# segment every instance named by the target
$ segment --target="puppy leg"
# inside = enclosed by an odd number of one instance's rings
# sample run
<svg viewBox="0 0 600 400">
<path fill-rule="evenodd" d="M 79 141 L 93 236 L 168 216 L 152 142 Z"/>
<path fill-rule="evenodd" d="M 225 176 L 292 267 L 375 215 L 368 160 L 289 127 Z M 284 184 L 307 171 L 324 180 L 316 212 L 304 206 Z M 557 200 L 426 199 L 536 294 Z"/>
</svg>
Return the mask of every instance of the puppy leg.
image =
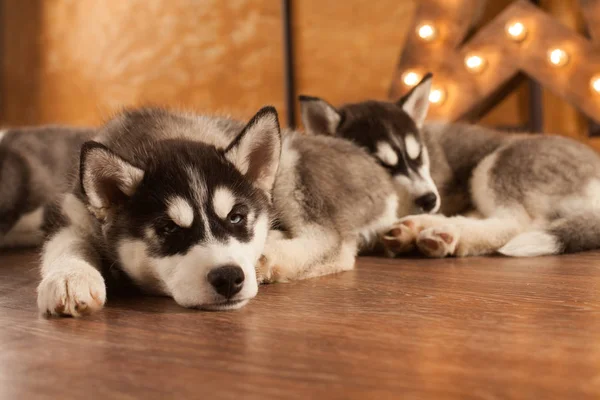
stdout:
<svg viewBox="0 0 600 400">
<path fill-rule="evenodd" d="M 77 317 L 98 310 L 104 306 L 106 295 L 105 282 L 98 269 L 99 263 L 99 258 L 91 248 L 70 228 L 64 228 L 48 241 L 44 247 L 42 258 L 42 280 L 37 289 L 39 311 L 48 315 L 63 315 Z"/>
<path fill-rule="evenodd" d="M 106 289 L 104 280 L 99 271 L 101 264 L 100 256 L 89 241 L 89 230 L 93 222 L 87 211 L 81 202 L 72 195 L 67 195 L 64 200 L 62 209 L 69 222 L 66 226 L 58 230 L 45 244 L 42 253 L 41 273 L 42 279 L 37 289 L 39 311 L 47 315 L 63 315 L 77 317 L 101 309 L 105 303 L 106 295 Z"/>
<path fill-rule="evenodd" d="M 395 223 L 389 231 L 382 235 L 381 240 L 388 254 L 393 256 L 411 251 L 416 248 L 416 240 L 421 231 L 432 226 L 441 226 L 445 224 L 448 219 L 444 216 L 440 215 L 435 215 L 421 214 L 402 218 Z"/>
<path fill-rule="evenodd" d="M 281 282 L 311 278 L 352 269 L 354 265 L 357 249 L 356 240 L 343 241 L 341 237 L 335 232 L 329 231 L 317 226 L 312 226 L 302 232 L 294 238 L 285 238 L 280 231 L 270 231 L 265 249 L 257 267 L 257 278 L 260 283 Z"/>
<path fill-rule="evenodd" d="M 464 217 L 454 217 L 448 219 L 447 223 L 437 226 L 433 226 L 422 230 L 416 240 L 416 245 L 423 254 L 430 257 L 442 257 L 453 255 L 461 257 L 468 256 L 486 255 L 494 253 L 524 229 L 524 225 L 516 218 L 498 217 L 492 217 L 484 219 L 475 219 Z"/>
<path fill-rule="evenodd" d="M 491 254 L 498 250 L 512 238 L 525 229 L 531 223 L 526 218 L 519 214 L 503 214 L 482 219 L 478 219 L 459 216 L 449 218 L 438 215 L 420 215 L 403 218 L 396 225 L 384 238 L 387 248 L 393 250 L 418 248 L 420 252 L 429 257 L 462 256 L 469 256 Z"/>
</svg>

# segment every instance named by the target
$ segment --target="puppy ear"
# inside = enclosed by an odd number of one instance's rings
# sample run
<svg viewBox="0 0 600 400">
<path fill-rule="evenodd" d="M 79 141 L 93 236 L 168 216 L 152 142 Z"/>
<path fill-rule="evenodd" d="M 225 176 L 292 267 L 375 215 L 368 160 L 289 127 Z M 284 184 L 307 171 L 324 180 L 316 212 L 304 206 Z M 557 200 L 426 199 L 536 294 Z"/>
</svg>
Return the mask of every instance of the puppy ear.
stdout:
<svg viewBox="0 0 600 400">
<path fill-rule="evenodd" d="M 431 90 L 432 74 L 428 73 L 423 78 L 411 91 L 400 99 L 397 103 L 413 120 L 419 129 L 421 129 L 426 118 L 429 106 L 429 95 Z"/>
<path fill-rule="evenodd" d="M 274 107 L 269 106 L 261 109 L 250 121 L 242 131 L 225 150 L 225 155 L 228 160 L 257 187 L 261 189 L 270 196 L 279 164 L 281 151 L 281 137 L 277 111 Z"/>
<path fill-rule="evenodd" d="M 83 193 L 87 197 L 91 207 L 99 211 L 109 208 L 122 202 L 134 194 L 144 176 L 144 171 L 126 161 L 102 144 L 88 140 L 82 147 L 80 159 L 80 182 Z"/>
<path fill-rule="evenodd" d="M 301 95 L 299 98 L 301 109 L 301 114 L 302 122 L 307 133 L 314 134 L 322 134 L 335 135 L 341 121 L 341 116 L 337 109 L 324 100 L 317 97 L 314 97 Z"/>
</svg>

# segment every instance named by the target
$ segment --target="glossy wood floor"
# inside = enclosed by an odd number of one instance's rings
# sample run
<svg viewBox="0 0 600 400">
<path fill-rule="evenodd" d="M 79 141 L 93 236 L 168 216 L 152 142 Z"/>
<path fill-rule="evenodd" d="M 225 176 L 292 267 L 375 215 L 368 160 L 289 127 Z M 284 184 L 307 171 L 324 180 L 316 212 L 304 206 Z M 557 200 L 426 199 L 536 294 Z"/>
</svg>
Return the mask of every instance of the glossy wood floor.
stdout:
<svg viewBox="0 0 600 400">
<path fill-rule="evenodd" d="M 102 313 L 83 319 L 45 319 L 38 316 L 35 309 L 36 257 L 33 253 L 8 253 L 0 256 L 0 399 L 63 398 L 225 398 L 242 399 L 265 398 L 354 398 L 567 399 L 600 398 L 600 253 L 535 259 L 482 258 L 437 260 L 410 260 L 362 259 L 356 271 L 302 282 L 262 287 L 258 297 L 241 311 L 213 313 L 186 310 L 163 298 L 140 298 L 113 300 Z"/>
</svg>

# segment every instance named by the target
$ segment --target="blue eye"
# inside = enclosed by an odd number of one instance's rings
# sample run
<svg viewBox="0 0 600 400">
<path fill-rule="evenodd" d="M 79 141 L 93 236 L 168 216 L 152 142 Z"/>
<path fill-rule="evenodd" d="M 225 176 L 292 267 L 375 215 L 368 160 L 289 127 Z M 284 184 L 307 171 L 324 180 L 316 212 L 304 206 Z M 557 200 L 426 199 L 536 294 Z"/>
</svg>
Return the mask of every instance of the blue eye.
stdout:
<svg viewBox="0 0 600 400">
<path fill-rule="evenodd" d="M 239 225 L 244 223 L 250 210 L 248 206 L 244 204 L 236 204 L 229 213 L 227 217 L 227 222 L 232 225 Z"/>
<path fill-rule="evenodd" d="M 244 215 L 243 215 L 239 213 L 230 213 L 228 217 L 229 222 L 234 225 L 237 225 L 243 222 L 245 218 Z"/>
</svg>

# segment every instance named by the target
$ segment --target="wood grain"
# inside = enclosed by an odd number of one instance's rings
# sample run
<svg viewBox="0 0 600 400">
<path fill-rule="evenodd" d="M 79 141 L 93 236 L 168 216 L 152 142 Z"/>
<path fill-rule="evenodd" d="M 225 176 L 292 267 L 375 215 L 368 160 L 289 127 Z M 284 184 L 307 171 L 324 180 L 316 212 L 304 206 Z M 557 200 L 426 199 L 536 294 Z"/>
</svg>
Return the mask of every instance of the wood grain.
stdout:
<svg viewBox="0 0 600 400">
<path fill-rule="evenodd" d="M 432 398 L 539 399 L 554 398 L 591 399 L 600 397 L 600 378 L 598 367 L 600 356 L 600 253 L 531 259 L 481 258 L 435 260 L 362 258 L 356 271 L 296 283 L 265 286 L 247 307 L 235 312 L 213 313 L 184 310 L 165 298 L 111 299 L 104 311 L 87 319 L 40 319 L 35 311 L 36 257 L 33 253 L 6 253 L 0 256 L 0 398 L 79 398 L 98 397 L 119 399 L 142 398 L 299 398 Z"/>
</svg>

